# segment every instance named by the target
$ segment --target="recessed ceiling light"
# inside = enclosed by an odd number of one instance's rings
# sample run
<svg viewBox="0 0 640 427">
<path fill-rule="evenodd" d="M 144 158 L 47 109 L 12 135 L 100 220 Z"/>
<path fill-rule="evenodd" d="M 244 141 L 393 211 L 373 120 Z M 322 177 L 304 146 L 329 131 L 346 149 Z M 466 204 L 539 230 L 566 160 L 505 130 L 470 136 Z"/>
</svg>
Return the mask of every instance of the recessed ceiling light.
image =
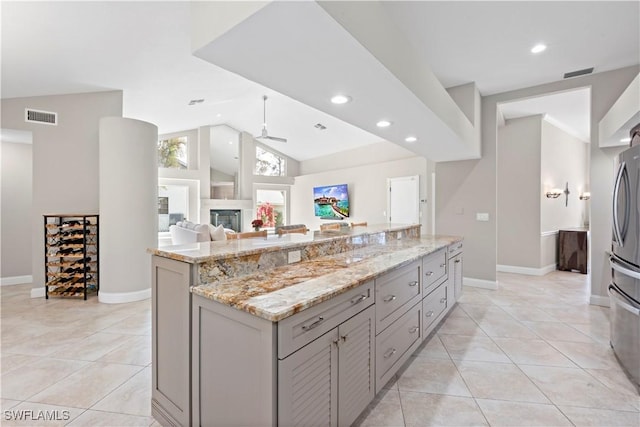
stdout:
<svg viewBox="0 0 640 427">
<path fill-rule="evenodd" d="M 539 43 L 532 47 L 530 51 L 535 54 L 536 53 L 540 53 L 544 51 L 547 47 L 545 44 L 541 43 Z"/>
<path fill-rule="evenodd" d="M 624 138 L 620 140 L 620 142 L 625 143 L 629 143 L 631 140 L 631 138 L 629 137 L 625 138 Z"/>
<path fill-rule="evenodd" d="M 347 103 L 351 101 L 353 99 L 349 96 L 345 95 L 336 95 L 331 98 L 331 102 L 334 104 L 338 104 L 338 105 Z"/>
<path fill-rule="evenodd" d="M 405 142 L 409 142 L 410 143 L 418 141 L 416 140 L 418 139 L 414 136 L 409 136 L 405 138 Z"/>
<path fill-rule="evenodd" d="M 390 121 L 384 120 L 380 120 L 380 121 L 376 123 L 377 128 L 378 127 L 383 128 L 389 127 L 392 123 Z"/>
</svg>

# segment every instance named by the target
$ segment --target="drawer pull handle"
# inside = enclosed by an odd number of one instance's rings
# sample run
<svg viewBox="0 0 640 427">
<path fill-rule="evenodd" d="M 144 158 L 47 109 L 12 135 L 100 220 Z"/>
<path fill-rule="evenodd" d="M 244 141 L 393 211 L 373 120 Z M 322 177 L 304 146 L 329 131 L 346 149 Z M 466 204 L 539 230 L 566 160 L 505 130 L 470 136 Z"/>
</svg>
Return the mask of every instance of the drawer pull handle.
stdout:
<svg viewBox="0 0 640 427">
<path fill-rule="evenodd" d="M 415 287 L 418 283 L 418 281 L 413 281 L 408 284 L 411 287 Z"/>
<path fill-rule="evenodd" d="M 445 268 L 446 266 L 445 262 L 444 264 L 443 262 L 441 265 L 440 263 L 440 268 Z"/>
<path fill-rule="evenodd" d="M 425 315 L 428 319 L 428 317 L 432 317 L 434 314 L 434 312 L 430 310 L 431 311 L 428 311 Z"/>
<path fill-rule="evenodd" d="M 384 300 L 384 302 L 390 302 L 395 300 L 396 298 L 396 296 L 395 295 L 391 295 L 387 297 Z"/>
<path fill-rule="evenodd" d="M 434 274 L 433 271 L 429 271 L 424 274 L 427 276 L 432 276 Z"/>
<path fill-rule="evenodd" d="M 455 260 L 455 263 L 460 263 L 461 261 L 462 260 L 459 259 Z"/>
<path fill-rule="evenodd" d="M 385 358 L 385 359 L 390 357 L 394 355 L 397 351 L 395 348 L 391 348 L 385 353 L 383 357 Z"/>
<path fill-rule="evenodd" d="M 448 298 L 441 298 L 440 301 L 440 303 L 446 303 L 447 299 Z"/>
<path fill-rule="evenodd" d="M 303 325 L 302 328 L 303 330 L 307 331 L 312 329 L 316 327 L 324 321 L 324 319 L 321 315 L 320 317 L 319 315 L 318 320 L 308 325 Z"/>
<path fill-rule="evenodd" d="M 361 302 L 368 298 L 368 296 L 364 294 L 363 294 L 359 296 L 358 297 L 351 300 L 351 304 L 356 304 Z"/>
<path fill-rule="evenodd" d="M 463 244 L 459 244 L 457 248 L 457 249 L 461 249 L 463 246 Z"/>
<path fill-rule="evenodd" d="M 413 326 L 413 327 L 409 329 L 409 333 L 413 334 L 414 333 L 418 331 L 419 329 L 419 327 L 417 326 Z"/>
</svg>

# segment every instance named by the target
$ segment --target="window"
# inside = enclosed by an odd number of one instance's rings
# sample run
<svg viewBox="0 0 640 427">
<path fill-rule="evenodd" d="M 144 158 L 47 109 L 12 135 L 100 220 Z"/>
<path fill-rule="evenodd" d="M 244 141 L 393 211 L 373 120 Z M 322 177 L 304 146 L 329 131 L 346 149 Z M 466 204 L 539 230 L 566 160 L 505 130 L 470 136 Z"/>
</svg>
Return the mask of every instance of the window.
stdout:
<svg viewBox="0 0 640 427">
<path fill-rule="evenodd" d="M 158 166 L 162 168 L 187 169 L 188 162 L 187 153 L 188 136 L 181 136 L 172 138 L 160 140 L 158 142 Z"/>
<path fill-rule="evenodd" d="M 287 190 L 282 190 L 278 189 L 274 190 L 262 189 L 256 189 L 256 218 L 262 219 L 264 228 L 274 228 L 274 227 L 286 224 L 286 196 Z"/>
<path fill-rule="evenodd" d="M 189 187 L 186 185 L 160 185 L 158 188 L 158 232 L 169 232 L 169 226 L 188 218 L 189 210 Z"/>
<path fill-rule="evenodd" d="M 283 158 L 258 146 L 256 148 L 256 165 L 255 174 L 263 176 L 286 176 L 286 160 Z"/>
</svg>

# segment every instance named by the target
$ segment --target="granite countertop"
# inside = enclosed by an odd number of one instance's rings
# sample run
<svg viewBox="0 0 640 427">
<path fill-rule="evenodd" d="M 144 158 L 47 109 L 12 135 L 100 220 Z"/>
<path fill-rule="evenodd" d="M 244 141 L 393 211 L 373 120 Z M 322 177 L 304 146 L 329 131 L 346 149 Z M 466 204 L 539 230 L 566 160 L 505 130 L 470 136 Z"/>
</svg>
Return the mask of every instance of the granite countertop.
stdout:
<svg viewBox="0 0 640 427">
<path fill-rule="evenodd" d="M 424 236 L 418 239 L 402 239 L 377 245 L 371 245 L 335 255 L 322 257 L 220 282 L 191 287 L 192 293 L 224 304 L 274 322 L 279 321 L 296 313 L 345 292 L 394 268 L 404 265 L 456 242 L 461 241 L 463 237 L 453 236 Z"/>
<path fill-rule="evenodd" d="M 325 242 L 357 236 L 369 235 L 389 231 L 407 230 L 408 224 L 383 224 L 355 228 L 347 227 L 339 231 L 310 231 L 306 234 L 269 235 L 267 239 L 259 238 L 205 242 L 181 245 L 176 245 L 159 248 L 152 248 L 147 250 L 150 254 L 180 261 L 195 264 L 235 256 L 249 255 L 298 247 L 303 247 L 311 243 Z"/>
</svg>

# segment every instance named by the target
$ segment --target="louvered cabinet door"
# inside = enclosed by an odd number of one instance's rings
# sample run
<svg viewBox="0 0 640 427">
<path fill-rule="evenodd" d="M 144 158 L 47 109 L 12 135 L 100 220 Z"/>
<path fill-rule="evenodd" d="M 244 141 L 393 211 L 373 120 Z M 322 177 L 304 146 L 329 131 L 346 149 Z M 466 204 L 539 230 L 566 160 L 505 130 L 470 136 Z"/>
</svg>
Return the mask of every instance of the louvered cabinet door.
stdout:
<svg viewBox="0 0 640 427">
<path fill-rule="evenodd" d="M 338 410 L 339 426 L 350 426 L 373 399 L 375 394 L 374 372 L 375 362 L 374 358 L 375 350 L 374 338 L 375 334 L 375 307 L 372 306 L 339 326 L 338 330 L 339 334 L 338 355 L 339 368 L 338 377 L 338 395 L 339 403 Z"/>
<path fill-rule="evenodd" d="M 336 327 L 279 362 L 278 377 L 278 425 L 282 427 L 297 426 L 336 426 L 338 413 L 338 329 Z"/>
</svg>

